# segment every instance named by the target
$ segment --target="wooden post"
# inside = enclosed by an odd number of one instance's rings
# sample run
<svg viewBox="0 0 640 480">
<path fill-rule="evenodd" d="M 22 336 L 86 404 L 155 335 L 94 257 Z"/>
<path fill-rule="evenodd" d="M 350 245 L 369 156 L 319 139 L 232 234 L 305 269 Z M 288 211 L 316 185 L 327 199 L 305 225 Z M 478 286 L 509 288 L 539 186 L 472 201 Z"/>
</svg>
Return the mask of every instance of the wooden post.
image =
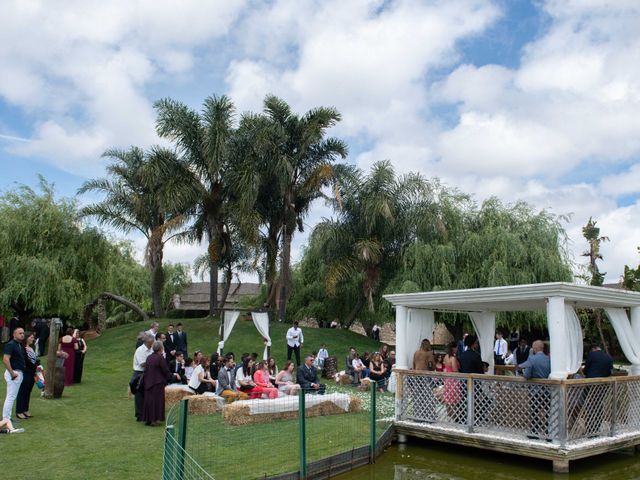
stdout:
<svg viewBox="0 0 640 480">
<path fill-rule="evenodd" d="M 553 472 L 556 473 L 569 473 L 569 460 L 553 460 Z"/>
<path fill-rule="evenodd" d="M 45 386 L 44 397 L 48 399 L 54 398 L 53 397 L 56 365 L 58 337 L 58 330 L 55 319 L 51 318 L 50 321 L 50 330 L 47 357 L 47 368 L 45 372 Z"/>
<path fill-rule="evenodd" d="M 474 391 L 473 378 L 468 376 L 467 381 L 467 433 L 473 433 L 474 417 Z"/>
</svg>

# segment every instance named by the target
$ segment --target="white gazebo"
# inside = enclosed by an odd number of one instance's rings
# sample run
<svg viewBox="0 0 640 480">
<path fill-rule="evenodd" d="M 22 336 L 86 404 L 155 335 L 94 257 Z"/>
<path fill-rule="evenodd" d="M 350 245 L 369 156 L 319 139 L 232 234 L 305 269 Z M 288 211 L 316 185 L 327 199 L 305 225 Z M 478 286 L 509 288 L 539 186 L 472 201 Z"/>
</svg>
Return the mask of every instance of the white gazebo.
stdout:
<svg viewBox="0 0 640 480">
<path fill-rule="evenodd" d="M 396 307 L 396 364 L 399 369 L 411 367 L 413 354 L 423 338 L 431 338 L 434 325 L 434 311 L 468 313 L 479 339 L 483 360 L 489 363 L 491 373 L 494 365 L 493 350 L 496 312 L 512 311 L 546 311 L 550 345 L 552 379 L 563 379 L 579 369 L 582 359 L 583 338 L 580 323 L 575 312 L 576 308 L 602 308 L 610 319 L 625 355 L 632 365 L 631 375 L 640 375 L 640 293 L 618 289 L 557 282 L 537 284 L 387 295 L 383 297 Z M 625 310 L 630 309 L 630 320 Z"/>
<path fill-rule="evenodd" d="M 394 424 L 399 439 L 410 436 L 551 460 L 555 472 L 568 472 L 570 461 L 626 447 L 640 446 L 640 312 L 640 293 L 617 289 L 560 283 L 526 285 L 388 295 L 384 297 L 396 307 L 396 404 Z M 546 311 L 550 343 L 551 374 L 549 378 L 527 380 L 519 376 L 435 372 L 411 370 L 413 353 L 419 348 L 422 338 L 432 338 L 435 312 L 468 313 L 479 339 L 482 356 L 493 374 L 493 353 L 496 313 L 508 311 Z M 583 335 L 576 308 L 602 308 L 611 322 L 624 353 L 631 364 L 631 375 L 602 378 L 567 379 L 580 368 L 583 354 Z"/>
</svg>

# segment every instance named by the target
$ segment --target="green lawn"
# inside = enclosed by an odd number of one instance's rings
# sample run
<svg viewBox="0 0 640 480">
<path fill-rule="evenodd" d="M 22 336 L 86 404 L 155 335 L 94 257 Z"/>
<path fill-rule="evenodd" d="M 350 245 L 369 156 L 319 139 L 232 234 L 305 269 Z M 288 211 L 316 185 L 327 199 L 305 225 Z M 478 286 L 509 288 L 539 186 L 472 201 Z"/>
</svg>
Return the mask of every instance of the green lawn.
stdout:
<svg viewBox="0 0 640 480">
<path fill-rule="evenodd" d="M 161 478 L 163 440 L 163 429 L 158 427 L 146 427 L 135 421 L 133 415 L 133 402 L 127 395 L 128 382 L 131 374 L 133 352 L 137 333 L 149 326 L 137 323 L 108 330 L 99 338 L 89 342 L 82 384 L 66 388 L 62 400 L 42 400 L 34 387 L 31 405 L 32 419 L 20 422 L 27 432 L 16 435 L 0 435 L 0 447 L 3 459 L 9 455 L 17 461 L 4 462 L 3 478 L 26 479 L 33 477 L 33 467 L 43 471 L 46 479 L 129 478 L 143 474 L 147 478 Z M 304 329 L 305 339 L 304 353 L 317 350 L 322 342 L 326 343 L 330 355 L 338 355 L 341 369 L 348 349 L 352 344 L 360 351 L 374 351 L 379 347 L 376 342 L 348 331 L 328 329 Z M 216 347 L 219 322 L 201 319 L 187 319 L 182 321 L 188 334 L 190 352 L 199 349 L 210 354 Z M 244 352 L 263 352 L 262 340 L 251 321 L 238 321 L 224 351 L 233 351 L 238 356 Z M 271 326 L 273 344 L 272 353 L 281 364 L 286 357 L 285 331 L 290 326 L 276 323 Z M 291 448 L 297 437 L 283 438 L 272 447 L 290 457 L 295 453 Z M 247 458 L 251 458 L 263 445 L 254 444 L 249 437 Z M 4 401 L 6 385 L 3 380 L 0 384 L 0 401 Z M 211 423 L 207 424 L 208 432 L 215 433 L 215 420 L 210 419 Z M 169 321 L 163 320 L 160 327 L 164 331 Z M 251 437 L 250 428 L 246 433 Z"/>
</svg>

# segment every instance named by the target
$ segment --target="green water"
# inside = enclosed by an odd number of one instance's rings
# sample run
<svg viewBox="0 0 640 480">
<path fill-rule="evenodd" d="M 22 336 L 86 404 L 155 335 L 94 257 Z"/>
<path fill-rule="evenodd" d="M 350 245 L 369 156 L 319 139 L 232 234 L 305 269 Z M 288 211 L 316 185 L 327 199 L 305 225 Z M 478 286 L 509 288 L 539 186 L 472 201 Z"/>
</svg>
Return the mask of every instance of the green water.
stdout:
<svg viewBox="0 0 640 480">
<path fill-rule="evenodd" d="M 551 462 L 529 458 L 443 444 L 439 444 L 410 439 L 410 443 L 405 445 L 394 445 L 386 450 L 382 456 L 378 458 L 376 464 L 359 468 L 337 477 L 333 480 L 498 480 L 617 480 L 640 479 L 640 455 L 633 454 L 631 450 L 624 450 L 576 461 L 570 463 L 571 474 L 554 474 L 551 470 Z"/>
</svg>

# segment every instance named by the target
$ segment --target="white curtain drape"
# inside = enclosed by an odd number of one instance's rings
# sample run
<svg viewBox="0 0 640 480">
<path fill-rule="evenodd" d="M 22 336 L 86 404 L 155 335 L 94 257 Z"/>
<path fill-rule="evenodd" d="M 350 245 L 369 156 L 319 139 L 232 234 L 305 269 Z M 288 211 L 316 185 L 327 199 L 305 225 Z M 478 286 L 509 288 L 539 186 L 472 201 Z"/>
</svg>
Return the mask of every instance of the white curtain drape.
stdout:
<svg viewBox="0 0 640 480">
<path fill-rule="evenodd" d="M 489 364 L 489 373 L 494 374 L 494 353 L 495 323 L 495 312 L 469 312 L 470 317 L 479 342 L 482 360 Z"/>
<path fill-rule="evenodd" d="M 581 365 L 583 356 L 583 335 L 579 319 L 573 307 L 565 304 L 565 317 L 566 339 L 567 343 L 565 351 L 567 356 L 567 374 L 575 374 L 579 369 Z"/>
<path fill-rule="evenodd" d="M 405 333 L 406 344 L 407 364 L 411 369 L 413 365 L 413 355 L 419 349 L 423 339 L 427 339 L 431 342 L 433 341 L 434 317 L 434 312 L 430 310 L 408 308 L 408 313 L 407 324 Z"/>
<path fill-rule="evenodd" d="M 636 375 L 640 374 L 640 340 L 636 335 L 632 328 L 625 310 L 621 308 L 605 308 L 605 311 L 613 326 L 622 349 L 627 359 L 632 363 L 631 374 Z"/>
<path fill-rule="evenodd" d="M 239 317 L 240 313 L 239 311 L 224 311 L 224 334 L 223 339 L 219 342 L 217 351 L 219 355 L 224 347 L 225 342 L 228 338 L 236 322 Z"/>
<path fill-rule="evenodd" d="M 268 349 L 271 345 L 271 339 L 269 333 L 269 316 L 267 312 L 252 312 L 251 314 L 254 324 L 259 332 L 263 338 L 267 339 L 264 350 L 263 357 L 264 360 L 267 360 L 268 356 Z"/>
</svg>

